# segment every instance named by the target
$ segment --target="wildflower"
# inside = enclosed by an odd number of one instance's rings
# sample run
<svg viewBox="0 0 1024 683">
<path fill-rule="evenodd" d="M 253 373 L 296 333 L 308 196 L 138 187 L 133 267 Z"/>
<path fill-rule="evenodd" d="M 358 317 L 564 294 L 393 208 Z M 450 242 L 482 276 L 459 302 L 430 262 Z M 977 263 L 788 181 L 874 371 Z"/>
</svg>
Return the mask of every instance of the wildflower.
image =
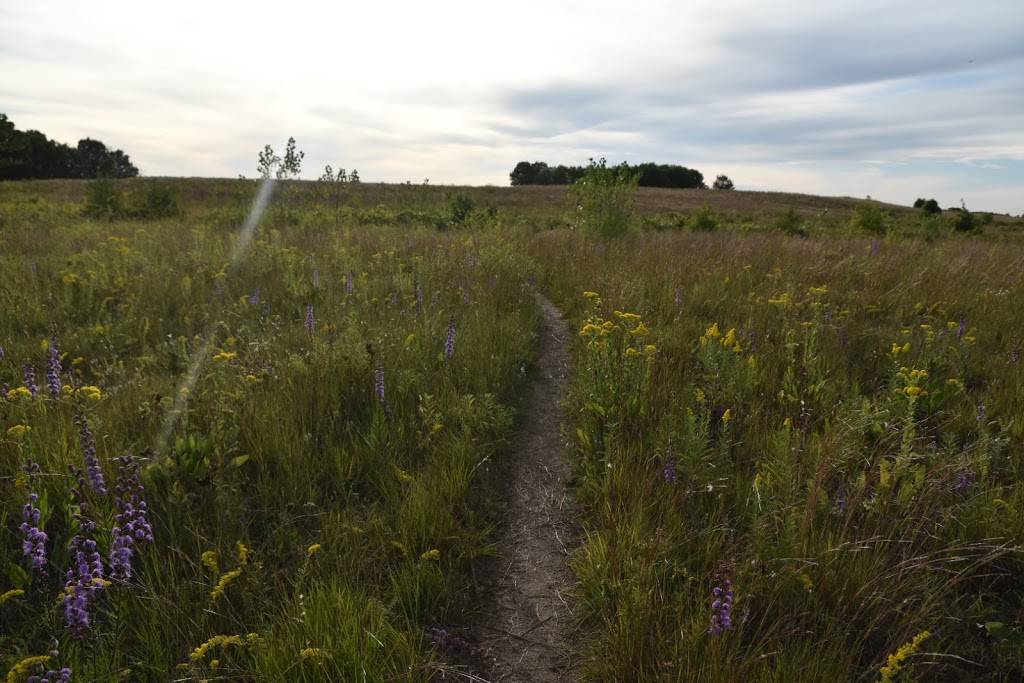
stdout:
<svg viewBox="0 0 1024 683">
<path fill-rule="evenodd" d="M 249 305 L 255 307 L 260 304 L 260 289 L 261 288 L 257 287 L 252 294 L 249 295 L 247 300 Z"/>
<path fill-rule="evenodd" d="M 7 429 L 6 434 L 16 440 L 21 440 L 31 429 L 31 427 L 26 425 L 18 424 Z"/>
<path fill-rule="evenodd" d="M 47 534 L 40 528 L 41 518 L 41 511 L 36 505 L 39 499 L 38 494 L 30 488 L 39 472 L 39 465 L 29 460 L 23 468 L 28 480 L 30 489 L 27 503 L 23 506 L 22 513 L 23 521 L 19 528 L 24 536 L 22 547 L 24 556 L 30 560 L 31 567 L 40 577 L 45 578 L 47 574 L 46 569 L 47 560 L 46 551 Z"/>
<path fill-rule="evenodd" d="M 431 560 L 436 561 L 440 559 L 441 555 L 440 550 L 436 549 L 432 549 L 421 554 L 420 558 L 423 560 Z"/>
<path fill-rule="evenodd" d="M 375 393 L 379 401 L 383 403 L 386 401 L 385 396 L 385 378 L 384 369 L 382 364 L 378 364 L 375 368 L 374 373 L 374 387 Z"/>
<path fill-rule="evenodd" d="M 97 401 L 102 398 L 102 392 L 99 387 L 92 385 L 85 385 L 75 390 L 76 395 L 81 396 L 87 399 Z"/>
<path fill-rule="evenodd" d="M 675 290 L 675 296 L 674 301 L 676 308 L 681 308 L 682 304 L 682 290 L 678 286 Z"/>
<path fill-rule="evenodd" d="M 22 398 L 31 399 L 32 395 L 31 391 L 23 386 L 13 389 L 9 389 L 6 394 L 8 400 L 13 401 Z"/>
<path fill-rule="evenodd" d="M 115 580 L 126 581 L 132 577 L 132 558 L 136 543 L 153 542 L 152 528 L 147 518 L 148 508 L 147 504 L 142 498 L 144 491 L 139 475 L 137 462 L 129 455 L 118 457 L 119 470 L 115 493 L 116 524 L 113 529 L 110 556 L 111 575 Z"/>
<path fill-rule="evenodd" d="M 959 340 L 963 339 L 967 331 L 965 317 L 961 316 L 957 327 L 956 334 L 956 338 Z"/>
<path fill-rule="evenodd" d="M 72 669 L 65 667 L 58 670 L 48 670 L 41 676 L 30 676 L 26 679 L 26 683 L 70 683 L 72 674 Z"/>
<path fill-rule="evenodd" d="M 700 340 L 701 346 L 706 346 L 711 340 L 720 338 L 721 334 L 717 322 L 714 322 L 707 330 Z"/>
<path fill-rule="evenodd" d="M 22 596 L 26 593 L 23 589 L 12 589 L 0 594 L 0 604 L 2 604 L 8 600 L 18 597 Z"/>
<path fill-rule="evenodd" d="M 437 647 L 443 651 L 455 654 L 467 655 L 473 653 L 473 647 L 469 642 L 457 635 L 451 633 L 445 629 L 435 626 L 427 629 L 427 635 L 431 642 Z"/>
<path fill-rule="evenodd" d="M 217 362 L 222 362 L 226 363 L 236 358 L 238 354 L 235 352 L 221 351 L 212 357 L 212 359 Z"/>
<path fill-rule="evenodd" d="M 584 291 L 583 296 L 595 302 L 600 300 L 600 297 L 598 293 L 591 291 Z"/>
<path fill-rule="evenodd" d="M 49 356 L 47 366 L 47 383 L 51 396 L 55 399 L 59 398 L 61 393 L 61 369 L 60 354 L 55 336 L 49 346 Z"/>
<path fill-rule="evenodd" d="M 305 327 L 309 335 L 314 335 L 316 324 L 314 313 L 314 309 L 312 305 L 308 305 L 306 308 L 305 321 Z"/>
<path fill-rule="evenodd" d="M 908 397 L 914 398 L 920 395 L 922 391 L 920 387 L 911 385 L 905 388 L 904 391 Z"/>
<path fill-rule="evenodd" d="M 448 324 L 444 350 L 444 356 L 446 360 L 450 360 L 453 357 L 455 349 L 456 327 L 455 318 L 451 317 Z"/>
<path fill-rule="evenodd" d="M 670 484 L 674 484 L 677 483 L 677 475 L 676 462 L 674 457 L 670 456 L 666 458 L 666 459 L 663 469 L 663 477 L 666 482 Z"/>
<path fill-rule="evenodd" d="M 32 398 L 36 397 L 38 393 L 38 387 L 36 380 L 35 368 L 30 364 L 26 364 L 23 368 L 23 375 L 25 387 L 27 388 L 30 393 Z"/>
<path fill-rule="evenodd" d="M 50 662 L 51 655 L 40 655 L 38 656 L 30 656 L 16 663 L 14 667 L 8 672 L 6 679 L 8 683 L 16 683 L 22 680 L 33 667 Z"/>
<path fill-rule="evenodd" d="M 953 491 L 959 494 L 967 491 L 972 488 L 976 480 L 976 473 L 972 470 L 968 469 L 958 473 L 956 481 L 953 486 Z"/>
<path fill-rule="evenodd" d="M 319 543 L 310 545 L 307 549 L 307 557 L 311 557 L 320 551 L 322 547 Z"/>
<path fill-rule="evenodd" d="M 704 404 L 706 400 L 706 396 L 704 392 L 700 387 L 695 390 L 695 398 L 696 402 L 700 404 Z"/>
<path fill-rule="evenodd" d="M 726 409 L 721 418 L 724 424 L 728 424 L 733 418 L 732 414 L 731 409 Z"/>
<path fill-rule="evenodd" d="M 301 650 L 299 654 L 301 659 L 306 660 L 304 659 L 320 658 L 325 656 L 325 652 L 320 648 L 313 648 L 309 647 Z"/>
<path fill-rule="evenodd" d="M 230 646 L 242 647 L 249 643 L 254 644 L 258 641 L 259 637 L 255 634 L 249 634 L 249 637 L 244 639 L 241 635 L 215 635 L 195 648 L 188 658 L 194 662 L 201 661 L 212 648 L 220 648 L 225 649 Z"/>
<path fill-rule="evenodd" d="M 242 572 L 242 568 L 238 568 L 229 572 L 224 573 L 219 579 L 217 583 L 212 590 L 210 594 L 211 598 L 215 600 L 223 594 L 227 586 L 240 576 Z"/>
<path fill-rule="evenodd" d="M 733 595 L 732 585 L 730 579 L 725 579 L 720 586 L 715 586 L 712 591 L 711 615 L 708 633 L 715 636 L 720 636 L 724 631 L 733 629 L 731 614 L 733 603 Z"/>
<path fill-rule="evenodd" d="M 74 417 L 79 429 L 80 444 L 83 450 L 83 457 L 90 485 L 96 493 L 103 495 L 107 494 L 104 475 L 96 454 L 97 450 L 95 442 L 87 421 L 84 415 L 79 414 Z"/>
<path fill-rule="evenodd" d="M 216 551 L 209 550 L 202 553 L 201 558 L 201 563 L 210 571 L 215 574 L 220 574 Z"/>
<path fill-rule="evenodd" d="M 930 636 L 930 631 L 922 631 L 911 640 L 905 643 L 894 653 L 889 655 L 886 664 L 879 670 L 880 676 L 877 683 L 892 683 L 903 669 L 907 659 L 916 654 L 922 642 Z"/>
<path fill-rule="evenodd" d="M 354 280 L 352 272 L 348 272 L 346 277 L 345 290 L 347 294 L 352 294 L 354 291 Z"/>
<path fill-rule="evenodd" d="M 1010 362 L 1014 364 L 1018 363 L 1020 359 L 1020 352 L 1017 348 L 1010 352 Z"/>
<path fill-rule="evenodd" d="M 84 637 L 91 623 L 89 607 L 97 591 L 105 587 L 107 583 L 104 578 L 103 564 L 97 549 L 96 541 L 79 533 L 72 538 L 70 548 L 73 559 L 72 567 L 67 570 L 63 602 L 65 624 L 76 638 Z"/>
</svg>

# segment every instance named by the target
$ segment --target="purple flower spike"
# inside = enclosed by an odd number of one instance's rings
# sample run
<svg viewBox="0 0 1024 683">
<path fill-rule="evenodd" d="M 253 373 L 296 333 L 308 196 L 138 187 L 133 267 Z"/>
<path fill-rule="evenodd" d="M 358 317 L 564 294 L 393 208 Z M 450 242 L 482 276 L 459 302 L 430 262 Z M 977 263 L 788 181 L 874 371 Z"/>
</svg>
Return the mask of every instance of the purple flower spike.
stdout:
<svg viewBox="0 0 1024 683">
<path fill-rule="evenodd" d="M 260 305 L 260 289 L 258 286 L 253 293 L 248 297 L 248 304 L 254 307 Z"/>
<path fill-rule="evenodd" d="M 314 309 L 312 305 L 308 305 L 306 309 L 305 322 L 305 326 L 307 331 L 311 336 L 315 333 L 316 321 L 314 313 Z"/>
<path fill-rule="evenodd" d="M 352 294 L 354 291 L 354 279 L 352 273 L 348 272 L 346 277 L 345 290 L 347 294 Z"/>
<path fill-rule="evenodd" d="M 973 487 L 976 480 L 976 473 L 972 470 L 968 469 L 958 473 L 956 481 L 953 487 L 953 491 L 956 493 L 961 494 L 966 492 Z"/>
<path fill-rule="evenodd" d="M 144 490 L 139 475 L 137 464 L 132 456 L 126 455 L 115 459 L 119 464 L 119 472 L 115 492 L 116 524 L 112 531 L 112 541 L 110 555 L 111 577 L 119 581 L 128 581 L 132 576 L 132 559 L 136 544 L 153 542 L 152 528 L 147 518 L 148 510 L 147 503 L 143 500 Z"/>
<path fill-rule="evenodd" d="M 22 547 L 24 556 L 29 559 L 32 570 L 41 577 L 45 578 L 47 574 L 46 544 L 48 539 L 47 534 L 40 528 L 41 520 L 41 511 L 36 505 L 39 499 L 38 495 L 33 489 L 39 470 L 39 465 L 30 460 L 23 467 L 29 478 L 29 492 L 28 501 L 23 507 L 22 513 L 23 521 L 19 528 L 24 536 Z"/>
<path fill-rule="evenodd" d="M 714 586 L 712 593 L 711 615 L 708 633 L 714 636 L 720 636 L 727 630 L 731 630 L 733 626 L 731 615 L 733 603 L 733 594 L 732 585 L 730 579 L 725 579 L 721 586 Z"/>
<path fill-rule="evenodd" d="M 92 539 L 77 535 L 71 539 L 70 548 L 73 558 L 73 565 L 66 573 L 65 590 L 63 600 L 65 624 L 75 637 L 80 638 L 84 637 L 91 623 L 89 608 L 96 593 L 105 587 L 103 564 L 97 549 L 96 542 Z"/>
<path fill-rule="evenodd" d="M 38 392 L 38 386 L 36 380 L 36 375 L 34 366 L 30 364 L 26 364 L 23 369 L 23 375 L 25 386 L 30 392 L 33 398 L 37 396 Z"/>
<path fill-rule="evenodd" d="M 384 369 L 382 364 L 378 364 L 374 371 L 374 389 L 379 401 L 383 403 L 386 403 L 385 394 L 385 378 Z"/>
<path fill-rule="evenodd" d="M 446 360 L 450 360 L 453 356 L 455 351 L 456 327 L 455 317 L 449 318 L 444 350 L 444 356 Z"/>
<path fill-rule="evenodd" d="M 49 356 L 47 366 L 47 383 L 51 396 L 56 399 L 59 398 L 62 386 L 61 379 L 61 369 L 60 354 L 56 337 L 54 337 L 51 342 L 49 349 Z"/>
<path fill-rule="evenodd" d="M 663 468 L 663 476 L 665 481 L 670 484 L 677 484 L 677 471 L 675 458 L 670 456 L 667 459 Z"/>
<path fill-rule="evenodd" d="M 65 667 L 59 670 L 48 670 L 43 676 L 35 675 L 30 676 L 26 679 L 28 683 L 70 683 L 72 675 L 72 669 Z"/>
<path fill-rule="evenodd" d="M 83 456 L 90 485 L 95 492 L 102 495 L 107 493 L 104 475 L 98 459 L 96 445 L 87 421 L 84 415 L 78 414 L 75 418 L 79 431 L 80 442 L 83 450 Z"/>
</svg>

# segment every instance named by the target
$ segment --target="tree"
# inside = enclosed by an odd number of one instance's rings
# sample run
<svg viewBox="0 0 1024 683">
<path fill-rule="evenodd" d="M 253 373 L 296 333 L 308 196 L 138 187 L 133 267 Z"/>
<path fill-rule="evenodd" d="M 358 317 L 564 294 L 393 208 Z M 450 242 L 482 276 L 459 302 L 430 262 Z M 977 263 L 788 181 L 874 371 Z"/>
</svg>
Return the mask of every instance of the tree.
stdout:
<svg viewBox="0 0 1024 683">
<path fill-rule="evenodd" d="M 349 183 L 360 183 L 360 177 L 357 169 L 353 169 L 349 175 L 348 180 Z"/>
<path fill-rule="evenodd" d="M 278 170 L 277 175 L 278 179 L 299 178 L 301 174 L 301 165 L 305 155 L 303 151 L 297 149 L 294 137 L 289 137 L 286 146 L 285 153 Z"/>
<path fill-rule="evenodd" d="M 734 185 L 732 180 L 727 176 L 723 174 L 717 176 L 713 184 L 713 190 L 734 190 Z"/>
<path fill-rule="evenodd" d="M 281 158 L 275 154 L 271 145 L 267 144 L 258 156 L 258 160 L 257 171 L 261 178 L 265 179 L 270 178 L 272 173 L 274 173 L 281 162 Z"/>
<path fill-rule="evenodd" d="M 138 170 L 124 151 L 108 149 L 104 143 L 88 138 L 79 141 L 75 148 L 48 138 L 37 130 L 19 131 L 4 114 L 0 114 L 0 179 L 89 178 L 104 177 L 117 178 L 138 176 Z"/>
</svg>

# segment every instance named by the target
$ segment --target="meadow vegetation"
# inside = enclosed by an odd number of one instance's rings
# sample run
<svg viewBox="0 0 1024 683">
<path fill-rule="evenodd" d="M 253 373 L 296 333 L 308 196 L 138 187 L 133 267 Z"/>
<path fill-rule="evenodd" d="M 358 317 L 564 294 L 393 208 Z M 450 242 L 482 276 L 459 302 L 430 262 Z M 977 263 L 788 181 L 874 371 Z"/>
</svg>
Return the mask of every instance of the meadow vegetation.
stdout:
<svg viewBox="0 0 1024 683">
<path fill-rule="evenodd" d="M 765 681 L 1019 680 L 1024 668 L 1024 333 L 1017 308 L 1024 291 L 1024 247 L 1017 222 L 1000 216 L 957 232 L 962 217 L 845 199 L 636 187 L 635 177 L 595 163 L 591 184 L 577 187 L 462 188 L 283 181 L 245 253 L 233 253 L 258 186 L 252 181 L 5 182 L 0 194 L 0 673 L 72 680 L 443 680 L 466 658 L 466 642 L 453 635 L 473 596 L 471 574 L 497 513 L 489 504 L 488 462 L 503 456 L 534 350 L 537 289 L 556 301 L 576 329 L 568 436 L 584 539 L 573 555 L 582 680 Z"/>
</svg>

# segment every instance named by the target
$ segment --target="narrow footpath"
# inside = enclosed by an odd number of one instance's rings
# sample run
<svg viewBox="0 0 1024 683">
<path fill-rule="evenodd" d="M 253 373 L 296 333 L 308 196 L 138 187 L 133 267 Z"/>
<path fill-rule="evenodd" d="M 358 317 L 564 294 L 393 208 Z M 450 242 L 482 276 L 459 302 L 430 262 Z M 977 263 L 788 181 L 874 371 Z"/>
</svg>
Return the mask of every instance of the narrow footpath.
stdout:
<svg viewBox="0 0 1024 683">
<path fill-rule="evenodd" d="M 570 359 L 566 347 L 570 332 L 558 309 L 540 294 L 537 299 L 542 312 L 536 373 L 527 387 L 522 418 L 509 453 L 505 456 L 500 475 L 501 516 L 494 538 L 498 556 L 485 563 L 478 577 L 481 599 L 480 610 L 470 627 L 479 645 L 481 676 L 494 683 L 543 683 L 569 680 L 571 666 L 570 645 L 573 622 L 571 600 L 567 593 L 574 581 L 567 563 L 569 552 L 576 546 L 576 513 L 568 486 L 571 474 L 561 427 L 565 422 L 564 403 L 569 383 Z"/>
</svg>

